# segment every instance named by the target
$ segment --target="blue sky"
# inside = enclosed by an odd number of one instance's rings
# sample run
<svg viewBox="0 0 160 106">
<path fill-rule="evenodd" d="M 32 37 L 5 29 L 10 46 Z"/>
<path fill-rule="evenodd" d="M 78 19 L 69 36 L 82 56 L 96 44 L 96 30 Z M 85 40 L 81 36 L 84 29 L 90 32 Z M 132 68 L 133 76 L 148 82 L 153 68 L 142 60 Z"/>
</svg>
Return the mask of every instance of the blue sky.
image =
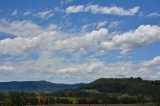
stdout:
<svg viewBox="0 0 160 106">
<path fill-rule="evenodd" d="M 70 83 L 89 82 L 102 77 L 110 78 L 111 77 L 117 78 L 126 77 L 142 77 L 143 79 L 160 80 L 160 12 L 159 0 L 150 1 L 142 0 L 135 0 L 106 0 L 63 0 L 16 0 L 12 1 L 8 0 L 1 0 L 0 3 L 0 81 L 15 81 L 38 80 L 44 80 L 61 83 Z"/>
</svg>

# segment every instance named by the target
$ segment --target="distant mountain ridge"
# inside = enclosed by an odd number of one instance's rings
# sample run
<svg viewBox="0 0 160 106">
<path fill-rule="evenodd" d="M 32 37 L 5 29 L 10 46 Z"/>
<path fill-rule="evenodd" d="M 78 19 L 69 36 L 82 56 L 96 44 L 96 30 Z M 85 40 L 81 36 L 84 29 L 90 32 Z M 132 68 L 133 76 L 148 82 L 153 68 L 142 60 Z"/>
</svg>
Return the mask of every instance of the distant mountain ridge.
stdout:
<svg viewBox="0 0 160 106">
<path fill-rule="evenodd" d="M 53 83 L 45 81 L 13 81 L 11 82 L 0 82 L 0 92 L 7 91 L 57 91 L 67 89 L 71 89 L 78 88 L 86 84 L 81 83 L 75 84 L 69 84 Z"/>
<path fill-rule="evenodd" d="M 111 93 L 145 93 L 149 93 L 153 91 L 160 93 L 160 81 L 156 81 L 144 80 L 140 78 L 101 78 L 87 84 L 82 83 L 72 84 L 54 83 L 49 82 L 45 81 L 20 81 L 4 82 L 0 82 L 0 92 L 7 91 L 49 91 L 61 91 L 66 89 L 70 90 L 74 89 L 81 90 L 85 89 L 90 90 L 96 90 L 100 92 Z"/>
</svg>

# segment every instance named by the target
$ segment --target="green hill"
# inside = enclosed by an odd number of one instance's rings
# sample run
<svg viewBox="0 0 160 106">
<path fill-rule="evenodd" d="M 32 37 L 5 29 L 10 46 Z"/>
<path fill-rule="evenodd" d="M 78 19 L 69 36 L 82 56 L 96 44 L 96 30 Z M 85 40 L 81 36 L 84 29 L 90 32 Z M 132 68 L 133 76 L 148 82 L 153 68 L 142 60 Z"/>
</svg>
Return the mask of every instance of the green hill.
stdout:
<svg viewBox="0 0 160 106">
<path fill-rule="evenodd" d="M 150 94 L 155 92 L 160 94 L 160 81 L 153 81 L 147 80 L 143 80 L 140 78 L 124 78 L 118 79 L 108 78 L 110 79 L 106 78 L 101 78 L 99 79 L 94 81 L 88 84 L 81 87 L 81 89 L 94 89 L 100 91 L 98 92 L 113 93 L 123 93 L 136 94 L 134 93 L 139 94 L 139 93 L 146 94 Z"/>
<path fill-rule="evenodd" d="M 156 102 L 160 102 L 160 81 L 158 81 L 144 80 L 140 78 L 115 78 L 117 79 L 111 78 L 101 78 L 99 79 L 98 79 L 77 89 L 68 91 L 65 91 L 63 96 L 67 95 L 68 96 L 72 96 L 82 98 L 87 98 L 91 100 L 91 102 L 95 103 L 99 103 L 99 101 L 103 102 L 107 100 L 110 103 L 137 103 Z"/>
</svg>

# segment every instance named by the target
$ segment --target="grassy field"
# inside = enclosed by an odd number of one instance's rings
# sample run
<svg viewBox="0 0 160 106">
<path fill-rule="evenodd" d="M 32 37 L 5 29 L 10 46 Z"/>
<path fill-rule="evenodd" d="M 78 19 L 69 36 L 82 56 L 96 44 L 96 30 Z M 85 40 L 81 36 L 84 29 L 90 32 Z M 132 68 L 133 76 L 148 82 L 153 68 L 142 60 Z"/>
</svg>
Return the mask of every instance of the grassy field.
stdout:
<svg viewBox="0 0 160 106">
<path fill-rule="evenodd" d="M 90 89 L 87 89 L 83 90 L 79 90 L 87 93 L 93 93 L 91 94 L 98 93 L 96 94 L 100 93 L 98 90 Z"/>
</svg>

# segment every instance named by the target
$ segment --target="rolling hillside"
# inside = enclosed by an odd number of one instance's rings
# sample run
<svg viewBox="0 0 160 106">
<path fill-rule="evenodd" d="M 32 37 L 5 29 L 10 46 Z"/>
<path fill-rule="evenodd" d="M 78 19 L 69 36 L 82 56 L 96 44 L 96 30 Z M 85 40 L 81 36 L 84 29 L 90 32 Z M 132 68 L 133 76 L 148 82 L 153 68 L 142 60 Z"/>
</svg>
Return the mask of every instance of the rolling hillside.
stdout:
<svg viewBox="0 0 160 106">
<path fill-rule="evenodd" d="M 109 101 L 109 103 L 134 103 L 159 102 L 160 100 L 160 81 L 156 81 L 144 80 L 140 78 L 115 78 L 117 79 L 111 78 L 101 78 L 99 79 L 98 79 L 77 89 L 68 91 L 67 90 L 65 91 L 64 92 L 62 96 L 75 97 L 84 98 L 82 99 L 87 98 L 91 100 L 90 102 L 95 103 L 100 103 L 100 101 L 106 102 Z"/>
<path fill-rule="evenodd" d="M 101 78 L 99 79 L 98 79 L 92 82 L 81 87 L 81 89 L 92 89 L 96 90 L 100 92 L 111 93 L 134 93 L 132 94 L 139 93 L 144 93 L 146 94 L 156 92 L 154 93 L 159 93 L 160 95 L 160 81 L 156 81 L 144 80 L 140 78 L 122 78 L 118 79 L 117 77 L 117 79 L 111 78 Z"/>
</svg>

